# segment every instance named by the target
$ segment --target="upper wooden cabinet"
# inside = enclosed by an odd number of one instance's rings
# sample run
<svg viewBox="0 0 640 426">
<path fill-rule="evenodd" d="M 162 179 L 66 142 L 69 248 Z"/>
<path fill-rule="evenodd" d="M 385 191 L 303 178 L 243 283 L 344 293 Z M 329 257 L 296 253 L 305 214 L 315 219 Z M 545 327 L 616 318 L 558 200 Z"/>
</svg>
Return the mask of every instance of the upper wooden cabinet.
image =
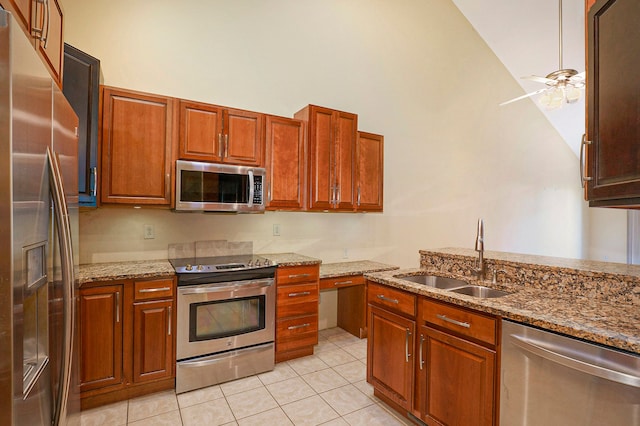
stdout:
<svg viewBox="0 0 640 426">
<path fill-rule="evenodd" d="M 329 210 L 352 211 L 355 206 L 354 186 L 355 158 L 355 152 L 357 136 L 357 115 L 314 105 L 310 105 L 295 113 L 295 118 L 306 121 L 308 129 L 308 209 L 313 210 Z"/>
<path fill-rule="evenodd" d="M 196 102 L 180 100 L 180 120 L 179 159 L 225 163 L 260 167 L 264 165 L 263 157 L 264 145 L 264 114 L 234 109 Z"/>
<path fill-rule="evenodd" d="M 175 160 L 174 143 L 176 139 L 173 133 L 175 128 L 174 99 L 162 96 L 155 95 L 108 87 L 102 87 L 102 123 L 100 147 L 101 151 L 101 174 L 102 178 L 100 199 L 101 203 L 132 204 L 171 206 L 175 175 L 173 165 Z"/>
<path fill-rule="evenodd" d="M 597 0 L 589 10 L 587 22 L 588 34 L 587 123 L 587 137 L 585 143 L 587 150 L 587 198 L 592 206 L 640 207 L 640 94 L 637 77 L 640 73 L 640 50 L 637 43 L 640 38 L 640 3 L 636 0 Z"/>
<path fill-rule="evenodd" d="M 288 209 L 295 210 L 304 210 L 305 190 L 305 131 L 304 122 L 294 119 L 267 115 L 265 120 L 266 126 L 266 167 L 267 171 L 266 188 L 266 208 L 270 210 Z"/>
<path fill-rule="evenodd" d="M 62 87 L 63 50 L 63 12 L 59 0 L 36 1 L 32 0 L 0 0 L 1 6 L 12 13 L 16 21 L 32 41 L 35 48 L 59 87 Z"/>
<path fill-rule="evenodd" d="M 383 136 L 375 134 L 362 132 L 358 132 L 356 151 L 356 211 L 369 211 L 374 212 L 383 210 L 384 140 Z"/>
</svg>

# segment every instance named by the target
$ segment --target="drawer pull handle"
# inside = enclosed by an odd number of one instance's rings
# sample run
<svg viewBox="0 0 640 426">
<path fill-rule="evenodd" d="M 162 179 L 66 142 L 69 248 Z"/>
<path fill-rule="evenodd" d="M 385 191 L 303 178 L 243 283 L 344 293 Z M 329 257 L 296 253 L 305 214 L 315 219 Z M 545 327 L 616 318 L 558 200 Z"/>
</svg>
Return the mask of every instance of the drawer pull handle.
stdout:
<svg viewBox="0 0 640 426">
<path fill-rule="evenodd" d="M 399 303 L 398 299 L 392 299 L 380 294 L 376 296 L 378 297 L 377 298 L 383 301 L 385 301 L 390 302 L 395 304 L 399 304 Z"/>
<path fill-rule="evenodd" d="M 445 315 L 437 314 L 436 317 L 442 320 L 453 324 L 456 325 L 467 328 L 470 328 L 470 324 L 466 322 L 462 322 L 449 318 Z"/>
<path fill-rule="evenodd" d="M 172 289 L 169 287 L 163 287 L 159 288 L 149 288 L 141 289 L 140 288 L 139 293 L 151 293 L 158 292 L 169 291 Z"/>
<path fill-rule="evenodd" d="M 305 278 L 310 277 L 311 274 L 307 273 L 304 273 L 300 274 L 292 274 L 287 277 L 291 279 L 300 278 Z"/>
<path fill-rule="evenodd" d="M 353 281 L 351 280 L 347 280 L 347 281 L 336 282 L 335 281 L 334 286 L 344 285 L 353 284 Z"/>
<path fill-rule="evenodd" d="M 308 327 L 310 326 L 310 323 L 305 323 L 303 324 L 290 326 L 289 325 L 288 330 L 292 330 L 297 329 Z"/>
<path fill-rule="evenodd" d="M 306 296 L 311 294 L 311 292 L 307 291 L 303 291 L 305 292 L 289 293 L 288 296 L 291 297 Z"/>
</svg>

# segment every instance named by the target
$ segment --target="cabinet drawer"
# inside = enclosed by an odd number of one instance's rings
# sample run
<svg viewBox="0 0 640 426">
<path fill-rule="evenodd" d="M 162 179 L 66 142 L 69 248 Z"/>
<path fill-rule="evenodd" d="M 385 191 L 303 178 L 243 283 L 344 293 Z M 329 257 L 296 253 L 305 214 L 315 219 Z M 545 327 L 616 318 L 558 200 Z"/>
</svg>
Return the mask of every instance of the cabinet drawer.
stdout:
<svg viewBox="0 0 640 426">
<path fill-rule="evenodd" d="M 352 275 L 348 276 L 329 278 L 325 278 L 320 280 L 320 290 L 326 290 L 352 286 L 359 285 L 364 285 L 364 279 L 363 275 Z"/>
<path fill-rule="evenodd" d="M 293 284 L 312 281 L 317 281 L 319 276 L 319 265 L 313 265 L 309 266 L 304 266 L 292 267 L 278 268 L 276 274 L 278 285 L 282 285 Z"/>
<path fill-rule="evenodd" d="M 308 284 L 303 284 L 286 286 L 277 288 L 277 314 L 278 318 L 312 314 L 317 313 L 318 307 L 318 287 L 317 283 L 310 283 Z"/>
<path fill-rule="evenodd" d="M 278 352 L 289 351 L 308 346 L 316 345 L 318 341 L 318 315 L 309 315 L 292 319 L 278 320 L 276 324 L 276 344 Z"/>
<path fill-rule="evenodd" d="M 468 310 L 428 299 L 421 298 L 420 303 L 420 320 L 451 331 L 457 334 L 481 341 L 491 345 L 495 345 L 497 341 L 497 319 L 478 313 L 472 312 Z"/>
<path fill-rule="evenodd" d="M 413 317 L 415 317 L 416 303 L 416 296 L 412 294 L 383 285 L 369 282 L 367 292 L 367 303 L 370 304 L 380 306 L 393 311 Z"/>
<path fill-rule="evenodd" d="M 173 294 L 174 282 L 173 278 L 166 278 L 168 279 L 163 279 L 143 281 L 134 281 L 134 297 L 135 301 L 172 298 Z"/>
</svg>

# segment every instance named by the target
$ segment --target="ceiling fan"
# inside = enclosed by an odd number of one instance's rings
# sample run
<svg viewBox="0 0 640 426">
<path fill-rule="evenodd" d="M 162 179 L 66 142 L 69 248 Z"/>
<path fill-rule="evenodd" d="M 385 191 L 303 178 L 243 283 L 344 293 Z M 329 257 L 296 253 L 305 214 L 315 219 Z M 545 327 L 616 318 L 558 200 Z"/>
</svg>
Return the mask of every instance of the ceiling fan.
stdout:
<svg viewBox="0 0 640 426">
<path fill-rule="evenodd" d="M 559 69 L 550 73 L 544 77 L 533 75 L 521 78 L 546 84 L 546 87 L 540 89 L 504 102 L 498 105 L 501 106 L 539 94 L 542 94 L 540 101 L 546 108 L 551 109 L 559 108 L 564 102 L 569 103 L 575 103 L 581 98 L 581 90 L 585 85 L 585 71 L 579 73 L 576 69 L 567 69 L 563 68 L 562 31 L 562 0 L 559 0 Z"/>
</svg>

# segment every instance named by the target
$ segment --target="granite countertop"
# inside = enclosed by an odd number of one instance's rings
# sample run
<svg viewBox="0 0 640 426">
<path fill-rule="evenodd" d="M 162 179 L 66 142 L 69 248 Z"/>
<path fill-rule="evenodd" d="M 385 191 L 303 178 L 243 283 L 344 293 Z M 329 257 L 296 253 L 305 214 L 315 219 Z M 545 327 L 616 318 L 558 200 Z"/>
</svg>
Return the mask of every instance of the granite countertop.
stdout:
<svg viewBox="0 0 640 426">
<path fill-rule="evenodd" d="M 490 280 L 479 282 L 470 276 L 440 271 L 427 270 L 423 268 L 397 270 L 365 274 L 366 278 L 372 281 L 458 305 L 537 327 L 635 353 L 640 355 L 640 310 L 635 303 L 623 302 L 616 298 L 594 297 L 590 294 L 584 294 L 582 287 L 573 292 L 570 285 L 562 287 L 551 285 L 546 290 L 542 282 L 537 286 L 522 283 L 515 280 L 492 284 Z M 485 299 L 453 293 L 449 291 L 410 282 L 396 277 L 423 274 L 426 273 L 460 279 L 476 285 L 478 284 L 511 292 L 505 297 Z M 578 265 L 590 275 L 602 273 L 602 262 L 571 261 L 565 258 L 554 263 L 554 258 L 545 258 L 548 270 L 544 271 L 546 279 L 553 282 L 558 278 L 552 272 Z M 514 263 L 518 260 L 538 267 L 540 257 L 506 254 L 494 256 L 491 252 L 491 260 L 499 259 Z M 453 255 L 469 257 L 473 250 L 462 250 L 448 249 L 437 252 Z M 607 273 L 611 273 L 615 270 L 625 273 L 630 272 L 626 266 L 606 264 Z M 421 255 L 428 256 L 435 252 L 421 251 Z"/>
<path fill-rule="evenodd" d="M 88 264 L 79 265 L 78 276 L 77 278 L 80 285 L 90 282 L 101 281 L 108 281 L 126 279 L 133 279 L 166 276 L 171 276 L 175 275 L 174 269 L 168 260 L 149 260 L 147 261 L 130 261 Z"/>
<path fill-rule="evenodd" d="M 365 273 L 395 270 L 399 268 L 396 266 L 365 260 L 362 261 L 354 261 L 330 263 L 322 263 L 320 266 L 320 278 L 333 278 L 354 275 L 361 275 Z"/>
<path fill-rule="evenodd" d="M 259 253 L 258 255 L 266 258 L 270 260 L 280 266 L 300 266 L 320 264 L 322 261 L 319 259 L 315 258 L 294 253 L 275 253 L 265 254 Z"/>
</svg>

